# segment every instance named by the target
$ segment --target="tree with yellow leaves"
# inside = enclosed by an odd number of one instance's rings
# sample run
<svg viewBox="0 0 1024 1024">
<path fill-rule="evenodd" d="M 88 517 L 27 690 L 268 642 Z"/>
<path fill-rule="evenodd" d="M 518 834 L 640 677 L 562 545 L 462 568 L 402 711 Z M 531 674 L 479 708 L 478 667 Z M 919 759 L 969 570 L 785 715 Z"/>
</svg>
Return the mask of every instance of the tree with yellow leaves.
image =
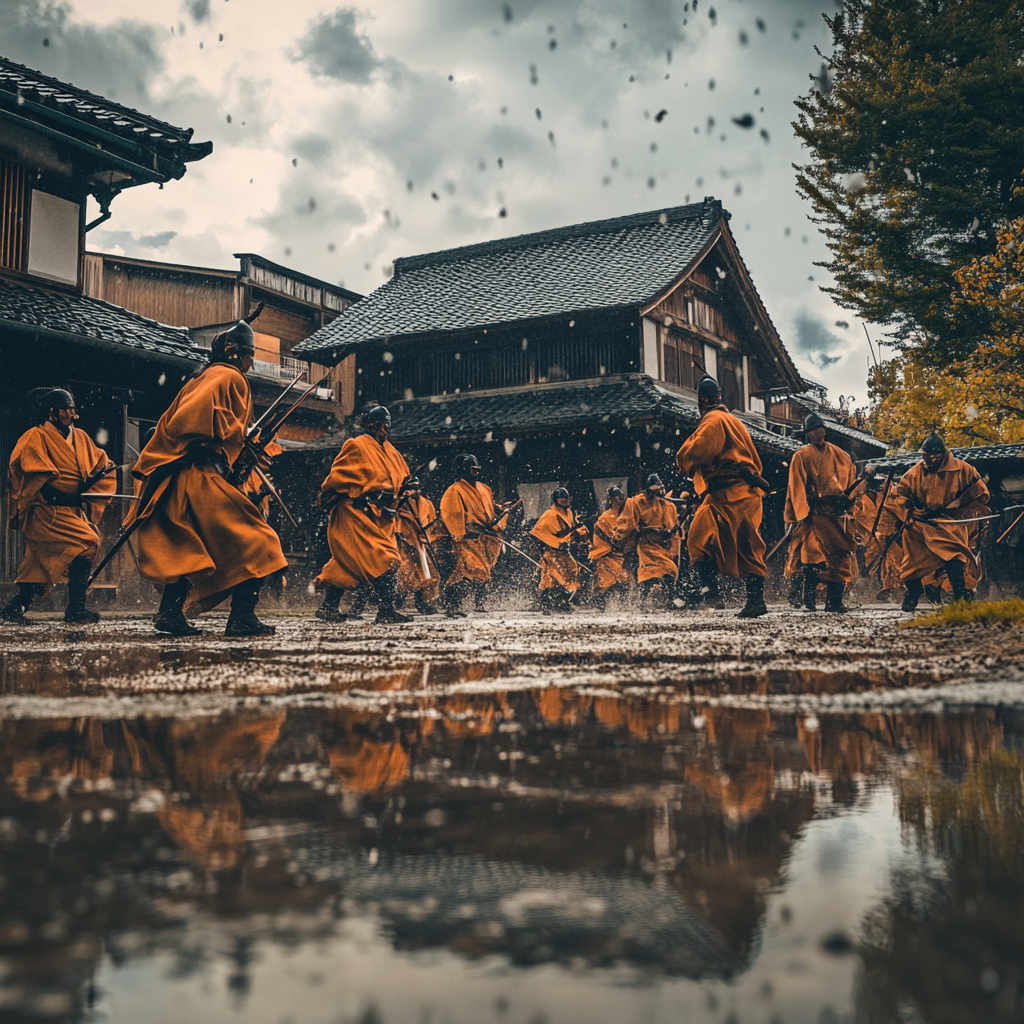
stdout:
<svg viewBox="0 0 1024 1024">
<path fill-rule="evenodd" d="M 997 230 L 996 253 L 974 260 L 954 273 L 957 288 L 951 299 L 955 311 L 966 309 L 983 310 L 990 328 L 966 358 L 939 369 L 929 365 L 914 352 L 906 352 L 874 369 L 869 376 L 869 388 L 874 405 L 871 420 L 875 435 L 895 446 L 914 450 L 933 428 L 943 435 L 948 446 L 971 446 L 1024 441 L 1024 218 L 1018 218 Z"/>
</svg>

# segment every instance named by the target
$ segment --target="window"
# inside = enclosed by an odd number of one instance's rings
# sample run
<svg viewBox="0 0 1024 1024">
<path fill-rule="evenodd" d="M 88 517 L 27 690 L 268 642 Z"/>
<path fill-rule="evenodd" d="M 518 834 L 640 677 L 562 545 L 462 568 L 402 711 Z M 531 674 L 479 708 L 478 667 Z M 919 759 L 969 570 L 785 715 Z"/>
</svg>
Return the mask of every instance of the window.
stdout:
<svg viewBox="0 0 1024 1024">
<path fill-rule="evenodd" d="M 700 361 L 700 344 L 678 333 L 670 328 L 662 328 L 661 336 L 662 340 L 663 380 L 668 383 L 677 385 L 691 390 L 695 388 L 701 374 L 698 365 Z"/>
<path fill-rule="evenodd" d="M 28 193 L 25 169 L 19 165 L 0 159 L 0 226 L 0 266 L 15 270 L 25 270 L 27 202 Z"/>
<path fill-rule="evenodd" d="M 80 217 L 79 204 L 33 189 L 28 250 L 28 273 L 66 284 L 78 284 Z"/>
</svg>

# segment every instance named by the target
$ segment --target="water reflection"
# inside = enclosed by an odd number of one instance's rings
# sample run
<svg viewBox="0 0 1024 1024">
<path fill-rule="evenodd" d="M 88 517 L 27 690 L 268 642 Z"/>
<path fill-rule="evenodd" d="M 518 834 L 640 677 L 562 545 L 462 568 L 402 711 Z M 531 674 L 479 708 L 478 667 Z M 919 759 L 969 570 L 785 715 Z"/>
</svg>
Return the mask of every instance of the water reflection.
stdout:
<svg viewBox="0 0 1024 1024">
<path fill-rule="evenodd" d="M 543 688 L 509 693 L 425 695 L 410 714 L 345 708 L 228 712 L 196 718 L 6 720 L 0 723 L 0 1010 L 11 1020 L 129 1020 L 147 1004 L 146 1020 L 224 1020 L 452 1020 L 939 1021 L 1021 1019 L 1024 871 L 1024 718 L 991 708 L 948 714 L 801 715 Z M 409 689 L 425 681 L 403 669 L 376 686 Z"/>
</svg>

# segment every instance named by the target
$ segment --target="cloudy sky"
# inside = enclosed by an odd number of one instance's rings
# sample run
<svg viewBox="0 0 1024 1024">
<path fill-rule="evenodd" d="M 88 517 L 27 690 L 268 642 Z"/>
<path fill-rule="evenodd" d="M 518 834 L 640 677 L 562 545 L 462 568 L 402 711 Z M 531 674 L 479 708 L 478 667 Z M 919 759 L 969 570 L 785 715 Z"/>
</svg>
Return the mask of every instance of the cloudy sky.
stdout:
<svg viewBox="0 0 1024 1024">
<path fill-rule="evenodd" d="M 793 164 L 804 157 L 792 131 L 794 97 L 808 91 L 830 37 L 821 12 L 835 10 L 834 0 L 377 0 L 357 6 L 335 6 L 325 0 L 0 0 L 0 53 L 14 60 L 195 131 L 195 140 L 213 139 L 214 152 L 176 183 L 132 189 L 115 200 L 112 220 L 89 235 L 89 248 L 153 259 L 234 269 L 233 253 L 250 251 L 365 294 L 385 281 L 393 258 L 552 227 L 671 206 L 715 195 L 732 212 L 732 229 L 763 299 L 799 367 L 840 394 L 866 399 L 867 344 L 861 324 L 819 291 L 827 251 L 795 189 Z"/>
</svg>

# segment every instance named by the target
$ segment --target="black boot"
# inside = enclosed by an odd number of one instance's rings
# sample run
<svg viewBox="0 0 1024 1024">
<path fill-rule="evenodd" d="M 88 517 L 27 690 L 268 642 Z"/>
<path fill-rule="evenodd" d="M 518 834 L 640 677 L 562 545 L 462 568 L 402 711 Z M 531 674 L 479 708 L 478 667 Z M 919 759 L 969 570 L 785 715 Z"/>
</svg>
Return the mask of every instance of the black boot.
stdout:
<svg viewBox="0 0 1024 1024">
<path fill-rule="evenodd" d="M 0 620 L 6 621 L 22 625 L 27 624 L 24 615 L 34 598 L 42 594 L 45 589 L 45 584 L 39 583 L 19 583 L 18 588 L 18 593 L 0 612 Z"/>
<path fill-rule="evenodd" d="M 823 564 L 808 564 L 803 566 L 803 607 L 812 611 L 817 611 L 816 598 L 820 572 Z"/>
<path fill-rule="evenodd" d="M 200 635 L 202 631 L 192 626 L 183 613 L 183 607 L 192 586 L 187 578 L 183 577 L 176 582 L 165 585 L 158 610 L 153 621 L 154 628 L 158 631 L 176 636 L 191 636 Z"/>
<path fill-rule="evenodd" d="M 826 601 L 824 610 L 827 612 L 838 613 L 845 613 L 849 611 L 842 601 L 845 589 L 845 584 L 841 582 L 826 582 Z"/>
<path fill-rule="evenodd" d="M 974 596 L 973 592 L 967 590 L 965 578 L 965 563 L 957 559 L 946 561 L 946 574 L 952 586 L 952 596 L 954 601 L 973 600 Z"/>
<path fill-rule="evenodd" d="M 461 606 L 467 591 L 467 586 L 464 580 L 459 582 L 447 585 L 442 593 L 442 603 L 444 607 L 446 618 L 463 618 L 467 617 Z"/>
<path fill-rule="evenodd" d="M 315 612 L 315 617 L 325 622 L 334 623 L 346 621 L 349 616 L 339 610 L 339 606 L 345 590 L 328 584 L 322 602 Z"/>
<path fill-rule="evenodd" d="M 802 574 L 791 577 L 791 584 L 787 596 L 787 600 L 790 606 L 795 609 L 800 609 L 803 605 L 803 596 L 804 580 Z"/>
<path fill-rule="evenodd" d="M 768 610 L 764 597 L 764 577 L 748 574 L 744 579 L 746 590 L 746 603 L 736 617 L 743 618 L 750 618 L 757 617 L 767 614 Z"/>
<path fill-rule="evenodd" d="M 433 605 L 426 601 L 421 591 L 416 591 L 414 595 L 414 603 L 417 610 L 420 614 L 427 615 L 433 615 L 438 613 L 438 609 Z"/>
<path fill-rule="evenodd" d="M 74 559 L 67 568 L 68 584 L 68 600 L 64 618 L 65 622 L 76 624 L 90 624 L 100 621 L 100 616 L 97 612 L 87 609 L 85 605 L 87 590 L 87 585 L 92 565 L 91 561 L 87 558 L 81 556 Z"/>
<path fill-rule="evenodd" d="M 487 588 L 487 582 L 473 581 L 474 610 L 482 613 L 488 610 L 486 606 Z"/>
<path fill-rule="evenodd" d="M 906 593 L 903 599 L 902 608 L 903 612 L 912 612 L 917 610 L 919 600 L 923 596 L 924 590 L 921 579 L 911 579 L 906 581 Z"/>
<path fill-rule="evenodd" d="M 395 606 L 398 570 L 396 566 L 373 580 L 372 584 L 378 599 L 378 610 L 375 620 L 376 624 L 395 623 L 408 623 L 413 621 L 412 617 L 398 612 Z"/>
<path fill-rule="evenodd" d="M 943 603 L 943 592 L 941 586 L 937 584 L 929 584 L 924 586 L 924 594 L 927 599 L 933 606 L 940 607 Z"/>
<path fill-rule="evenodd" d="M 360 620 L 366 608 L 371 589 L 366 583 L 360 583 L 356 589 L 352 604 L 347 614 L 349 619 Z"/>
<path fill-rule="evenodd" d="M 259 593 L 264 581 L 262 578 L 248 580 L 235 586 L 232 590 L 231 608 L 225 631 L 225 636 L 233 637 L 250 636 L 264 636 L 273 635 L 276 631 L 275 627 L 264 624 L 256 617 L 255 610 L 259 600 Z"/>
<path fill-rule="evenodd" d="M 720 592 L 718 582 L 718 568 L 715 559 L 703 559 L 695 563 L 694 568 L 701 583 L 700 594 L 704 607 L 724 610 L 725 604 Z"/>
</svg>

